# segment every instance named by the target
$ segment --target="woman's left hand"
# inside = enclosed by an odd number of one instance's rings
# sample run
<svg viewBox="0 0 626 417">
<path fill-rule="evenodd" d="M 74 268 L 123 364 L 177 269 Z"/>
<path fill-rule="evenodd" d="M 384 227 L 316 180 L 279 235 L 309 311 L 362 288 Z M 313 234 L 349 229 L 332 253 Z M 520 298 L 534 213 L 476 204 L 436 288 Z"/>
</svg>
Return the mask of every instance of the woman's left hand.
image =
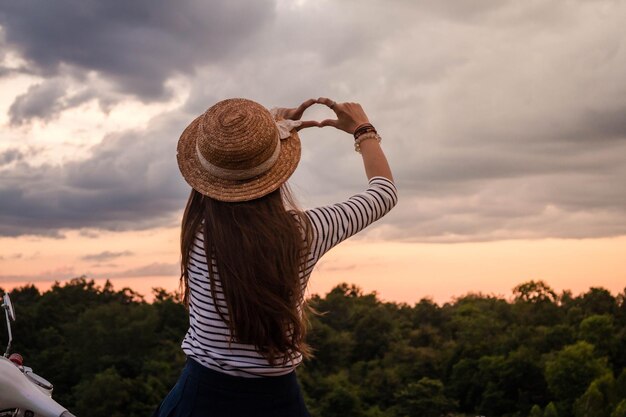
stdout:
<svg viewBox="0 0 626 417">
<path fill-rule="evenodd" d="M 295 108 L 276 108 L 276 114 L 285 119 L 296 120 L 300 120 L 305 110 L 318 101 L 313 99 L 309 99 L 304 102 L 299 106 Z M 298 130 L 305 128 L 319 126 L 319 122 L 313 120 L 308 121 L 302 121 L 301 125 L 295 129 Z"/>
</svg>

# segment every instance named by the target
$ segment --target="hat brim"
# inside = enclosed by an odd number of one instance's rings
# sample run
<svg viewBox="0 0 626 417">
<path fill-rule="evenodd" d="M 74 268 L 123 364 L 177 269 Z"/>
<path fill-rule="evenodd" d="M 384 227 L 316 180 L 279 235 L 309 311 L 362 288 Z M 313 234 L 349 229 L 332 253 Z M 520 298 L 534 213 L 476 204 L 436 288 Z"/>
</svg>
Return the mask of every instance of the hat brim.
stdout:
<svg viewBox="0 0 626 417">
<path fill-rule="evenodd" d="M 199 134 L 198 130 L 202 116 L 199 116 L 184 130 L 178 142 L 177 151 L 177 161 L 182 175 L 188 184 L 200 193 L 220 201 L 231 202 L 238 202 L 252 200 L 263 196 L 279 188 L 294 172 L 301 158 L 301 141 L 294 128 L 290 137 L 281 141 L 281 147 L 277 161 L 268 171 L 246 180 L 228 180 L 216 177 L 208 173 L 201 164 L 196 153 L 196 139 Z"/>
</svg>

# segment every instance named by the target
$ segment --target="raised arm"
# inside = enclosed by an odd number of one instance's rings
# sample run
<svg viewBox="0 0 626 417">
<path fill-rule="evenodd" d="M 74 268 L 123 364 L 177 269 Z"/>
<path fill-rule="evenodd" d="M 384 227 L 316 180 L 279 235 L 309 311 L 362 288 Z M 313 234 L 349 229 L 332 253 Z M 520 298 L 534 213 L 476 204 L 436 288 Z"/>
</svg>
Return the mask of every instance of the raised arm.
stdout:
<svg viewBox="0 0 626 417">
<path fill-rule="evenodd" d="M 312 249 L 313 261 L 317 262 L 323 255 L 338 244 L 361 231 L 387 214 L 397 203 L 398 198 L 396 187 L 390 179 L 382 176 L 376 176 L 369 179 L 369 187 L 364 191 L 354 195 L 345 201 L 325 206 L 317 207 L 306 211 L 313 228 L 313 242 Z"/>
<path fill-rule="evenodd" d="M 345 201 L 327 206 L 307 210 L 308 217 L 312 220 L 314 240 L 313 245 L 313 258 L 316 262 L 324 254 L 339 243 L 356 234 L 385 215 L 396 205 L 398 197 L 391 170 L 379 142 L 371 137 L 360 142 L 360 147 L 366 175 L 369 181 L 369 186 L 365 191 L 354 195 Z M 338 119 L 329 119 L 319 122 L 320 127 L 331 126 L 351 134 L 361 126 L 370 121 L 359 103 L 337 103 L 330 99 L 321 96 L 316 102 L 326 105 L 336 113 Z"/>
</svg>

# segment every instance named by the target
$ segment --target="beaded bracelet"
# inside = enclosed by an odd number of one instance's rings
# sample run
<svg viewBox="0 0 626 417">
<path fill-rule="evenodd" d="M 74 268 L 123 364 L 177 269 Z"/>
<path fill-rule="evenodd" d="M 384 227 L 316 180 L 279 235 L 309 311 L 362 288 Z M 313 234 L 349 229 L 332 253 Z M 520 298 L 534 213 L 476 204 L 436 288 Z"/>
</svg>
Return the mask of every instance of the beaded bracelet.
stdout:
<svg viewBox="0 0 626 417">
<path fill-rule="evenodd" d="M 364 133 L 359 136 L 355 141 L 355 146 L 354 144 L 355 150 L 356 152 L 361 153 L 360 144 L 363 140 L 372 139 L 376 139 L 379 144 L 382 140 L 381 136 L 378 133 L 374 132 L 367 132 L 369 133 Z"/>
</svg>

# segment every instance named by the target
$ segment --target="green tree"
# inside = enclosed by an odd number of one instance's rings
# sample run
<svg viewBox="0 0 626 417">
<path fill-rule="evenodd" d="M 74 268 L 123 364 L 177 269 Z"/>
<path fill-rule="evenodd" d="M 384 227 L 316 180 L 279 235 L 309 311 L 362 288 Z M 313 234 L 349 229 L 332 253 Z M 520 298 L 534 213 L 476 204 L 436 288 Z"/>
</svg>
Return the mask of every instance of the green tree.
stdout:
<svg viewBox="0 0 626 417">
<path fill-rule="evenodd" d="M 555 325 L 561 320 L 561 313 L 557 303 L 558 297 L 554 290 L 543 281 L 530 281 L 521 284 L 513 288 L 514 303 L 512 307 L 521 324 L 528 325 Z"/>
<path fill-rule="evenodd" d="M 610 355 L 614 350 L 616 345 L 615 330 L 613 323 L 613 318 L 610 316 L 605 314 L 603 315 L 593 315 L 586 318 L 580 323 L 579 330 L 579 338 L 592 344 L 596 349 L 597 354 L 600 356 Z"/>
<path fill-rule="evenodd" d="M 542 340 L 538 341 L 540 350 L 544 352 L 549 352 L 559 350 L 561 350 L 564 346 L 575 343 L 576 339 L 575 330 L 571 325 L 559 323 L 548 328 Z"/>
<path fill-rule="evenodd" d="M 559 417 L 559 413 L 557 407 L 554 402 L 549 402 L 544 411 L 543 417 Z"/>
<path fill-rule="evenodd" d="M 498 409 L 490 409 L 488 397 L 490 393 L 489 388 L 485 391 L 480 410 L 485 414 L 506 414 L 518 410 L 526 414 L 534 403 L 544 403 L 548 399 L 546 394 L 547 386 L 540 363 L 540 359 L 537 352 L 525 346 L 521 346 L 508 354 L 504 361 L 494 363 L 491 380 L 494 391 L 500 398 Z"/>
<path fill-rule="evenodd" d="M 621 400 L 615 409 L 611 414 L 611 417 L 626 417 L 626 399 Z"/>
<path fill-rule="evenodd" d="M 360 396 L 364 403 L 368 405 L 378 405 L 383 409 L 391 407 L 395 404 L 395 393 L 404 387 L 406 379 L 402 375 L 402 371 L 407 361 L 403 361 L 395 364 L 385 364 L 378 361 L 362 362 L 353 365 L 350 372 L 360 381 Z"/>
<path fill-rule="evenodd" d="M 315 350 L 315 356 L 308 364 L 309 368 L 318 369 L 327 374 L 333 373 L 345 368 L 349 364 L 349 360 L 352 353 L 356 346 L 352 332 L 345 330 L 337 330 L 317 317 L 313 316 L 310 320 L 312 328 L 307 335 L 307 341 Z"/>
<path fill-rule="evenodd" d="M 466 413 L 471 413 L 477 408 L 481 401 L 484 388 L 484 383 L 479 372 L 479 362 L 477 359 L 462 357 L 457 362 L 452 365 L 452 373 L 449 379 L 449 390 L 451 391 L 453 398 L 457 399 L 459 403 L 459 411 Z"/>
<path fill-rule="evenodd" d="M 366 294 L 354 285 L 341 284 L 325 296 L 312 296 L 311 303 L 323 315 L 308 315 L 313 326 L 307 337 L 317 356 L 303 363 L 297 370 L 305 401 L 314 417 L 350 416 L 365 417 L 404 417 L 423 411 L 443 414 L 453 410 L 469 415 L 568 417 L 600 411 L 604 417 L 624 417 L 626 390 L 626 310 L 622 293 L 615 300 L 606 290 L 594 289 L 576 298 L 567 290 L 556 299 L 548 286 L 518 286 L 515 301 L 482 294 L 467 294 L 441 306 L 426 298 L 413 305 L 382 302 L 375 293 Z M 78 415 L 148 416 L 176 381 L 186 357 L 179 346 L 188 326 L 188 316 L 177 294 L 155 288 L 151 304 L 129 289 L 115 290 L 110 283 L 100 286 L 82 276 L 42 293 L 31 285 L 11 291 L 19 319 L 14 325 L 15 349 L 26 356 L 26 364 L 55 384 L 55 399 Z M 539 405 L 549 403 L 542 413 Z M 101 404 L 104 397 L 111 401 Z"/>
<path fill-rule="evenodd" d="M 576 304 L 582 308 L 586 315 L 591 315 L 595 314 L 600 315 L 607 314 L 614 315 L 617 310 L 617 299 L 606 289 L 599 287 L 592 287 L 577 300 Z"/>
<path fill-rule="evenodd" d="M 599 376 L 609 372 L 606 362 L 606 358 L 599 358 L 595 357 L 592 345 L 584 341 L 580 341 L 575 344 L 567 346 L 556 354 L 546 362 L 545 369 L 545 376 L 550 390 L 556 397 L 560 409 L 564 410 L 566 415 L 570 413 L 572 405 L 576 399 L 582 395 L 593 380 Z"/>
<path fill-rule="evenodd" d="M 147 304 L 125 304 L 112 303 L 93 308 L 87 311 L 68 327 L 68 339 L 73 341 L 72 347 L 75 367 L 79 370 L 79 374 L 83 376 L 99 372 L 110 367 L 114 367 L 124 376 L 130 376 L 139 374 L 147 355 L 153 351 L 161 342 L 156 331 L 158 323 L 158 316 L 155 308 Z M 93 357 L 98 357 L 99 361 L 94 361 Z"/>
<path fill-rule="evenodd" d="M 583 395 L 575 401 L 573 408 L 574 414 L 575 417 L 608 417 L 608 405 L 598 387 L 597 384 L 592 383 Z"/>
<path fill-rule="evenodd" d="M 534 281 L 533 280 L 517 285 L 513 290 L 514 299 L 516 300 L 534 303 L 545 302 L 549 302 L 553 303 L 557 301 L 557 296 L 553 289 L 543 281 Z"/>
<path fill-rule="evenodd" d="M 352 356 L 353 360 L 370 360 L 382 357 L 387 350 L 394 338 L 393 334 L 394 328 L 394 318 L 387 308 L 379 306 L 367 310 L 356 322 L 354 328 L 354 334 L 355 344 Z"/>
<path fill-rule="evenodd" d="M 540 406 L 536 404 L 534 404 L 529 413 L 528 417 L 543 417 L 543 413 Z"/>
<path fill-rule="evenodd" d="M 319 411 L 319 415 L 326 417 L 340 417 L 349 416 L 362 417 L 364 413 L 361 401 L 358 395 L 357 390 L 341 378 L 332 381 L 332 389 L 320 399 Z"/>
<path fill-rule="evenodd" d="M 615 394 L 617 399 L 626 399 L 626 368 L 623 368 L 621 372 L 615 382 Z"/>
<path fill-rule="evenodd" d="M 611 411 L 619 400 L 618 401 L 616 382 L 612 372 L 607 372 L 592 382 L 587 390 L 597 390 L 600 394 L 604 407 L 604 415 L 608 417 Z M 600 407 L 595 408 L 600 411 Z"/>
<path fill-rule="evenodd" d="M 512 307 L 505 300 L 490 296 L 470 294 L 458 299 L 455 305 L 451 309 L 450 325 L 458 343 L 467 356 L 479 357 L 492 352 L 508 337 L 506 330 L 507 325 L 512 319 Z"/>
<path fill-rule="evenodd" d="M 396 407 L 399 415 L 409 417 L 438 417 L 454 410 L 455 408 L 455 402 L 445 396 L 443 383 L 439 380 L 424 377 L 416 383 L 409 383 L 407 387 L 399 392 L 396 397 L 397 401 Z"/>
<path fill-rule="evenodd" d="M 151 389 L 150 379 L 138 379 L 124 378 L 113 368 L 109 368 L 88 379 L 81 381 L 74 389 L 76 399 L 75 414 L 93 417 L 139 417 L 150 415 L 156 407 L 152 405 L 160 401 L 162 394 Z"/>
</svg>

